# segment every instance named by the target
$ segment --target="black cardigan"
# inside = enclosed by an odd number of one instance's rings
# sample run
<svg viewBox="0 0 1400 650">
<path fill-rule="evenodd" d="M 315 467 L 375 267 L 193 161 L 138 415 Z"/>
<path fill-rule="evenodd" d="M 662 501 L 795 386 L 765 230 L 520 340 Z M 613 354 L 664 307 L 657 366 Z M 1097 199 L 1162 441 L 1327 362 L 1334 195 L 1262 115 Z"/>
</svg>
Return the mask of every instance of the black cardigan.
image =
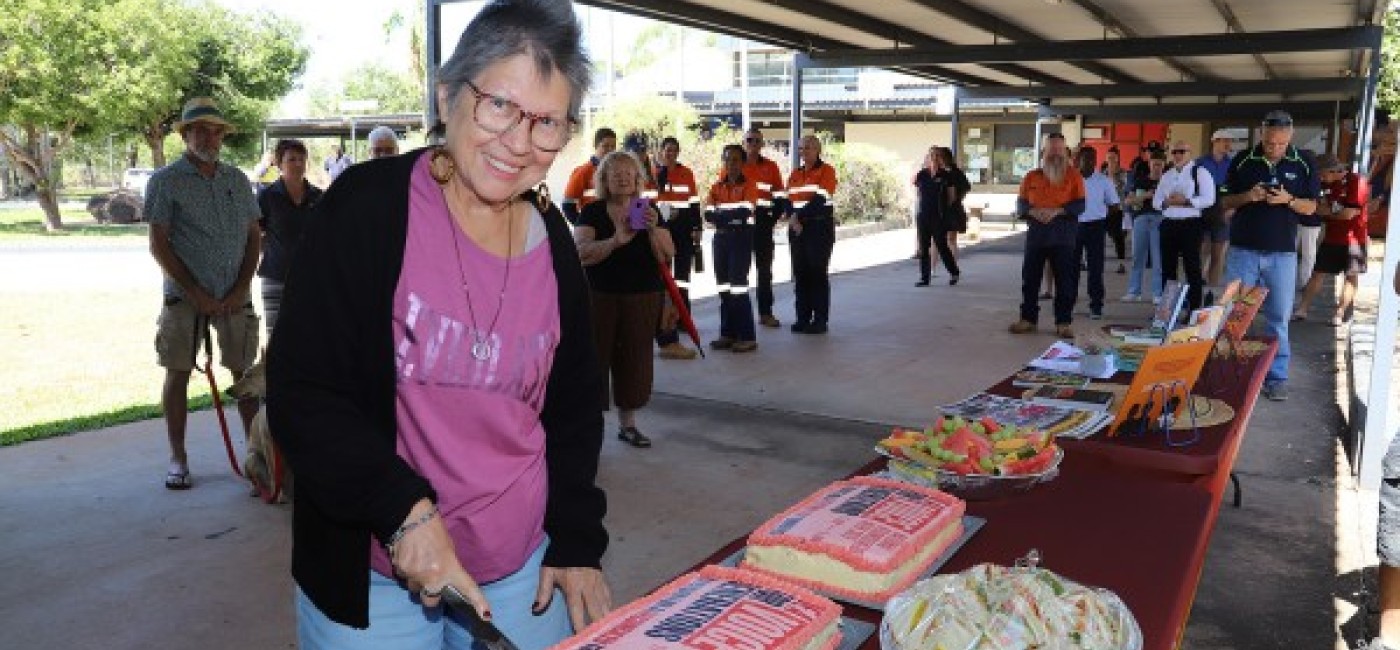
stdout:
<svg viewBox="0 0 1400 650">
<path fill-rule="evenodd" d="M 370 534 L 385 543 L 420 498 L 436 499 L 432 487 L 396 454 L 396 366 L 392 327 L 392 304 L 405 254 L 411 170 L 422 151 L 354 165 L 336 180 L 313 214 L 287 282 L 277 326 L 267 357 L 267 410 L 270 428 L 296 477 L 292 574 L 304 592 L 328 618 L 354 627 L 367 628 Z M 559 295 L 561 337 L 549 378 L 540 420 L 546 433 L 547 499 L 544 527 L 551 540 L 543 563 L 555 567 L 598 567 L 609 540 L 602 523 L 606 508 L 605 496 L 595 482 L 604 423 L 597 401 L 602 382 L 593 342 L 588 287 L 569 227 L 553 204 L 542 207 Z M 521 199 L 536 202 L 536 194 L 529 191 Z"/>
</svg>

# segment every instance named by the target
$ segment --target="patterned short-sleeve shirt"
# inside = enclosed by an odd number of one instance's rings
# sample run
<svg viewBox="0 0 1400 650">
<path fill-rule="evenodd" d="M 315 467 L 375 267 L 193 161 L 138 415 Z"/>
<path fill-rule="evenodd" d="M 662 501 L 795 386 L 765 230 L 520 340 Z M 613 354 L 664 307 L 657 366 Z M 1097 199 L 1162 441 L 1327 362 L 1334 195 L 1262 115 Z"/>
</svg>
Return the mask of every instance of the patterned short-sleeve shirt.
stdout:
<svg viewBox="0 0 1400 650">
<path fill-rule="evenodd" d="M 196 282 L 215 299 L 222 298 L 234 287 L 241 269 L 250 226 L 260 214 L 248 180 L 242 171 L 230 165 L 218 164 L 213 178 L 204 177 L 187 157 L 183 156 L 156 172 L 146 186 L 145 214 L 150 223 L 168 225 L 172 250 L 189 270 Z M 164 284 L 165 296 L 187 298 L 177 283 L 167 275 Z"/>
</svg>

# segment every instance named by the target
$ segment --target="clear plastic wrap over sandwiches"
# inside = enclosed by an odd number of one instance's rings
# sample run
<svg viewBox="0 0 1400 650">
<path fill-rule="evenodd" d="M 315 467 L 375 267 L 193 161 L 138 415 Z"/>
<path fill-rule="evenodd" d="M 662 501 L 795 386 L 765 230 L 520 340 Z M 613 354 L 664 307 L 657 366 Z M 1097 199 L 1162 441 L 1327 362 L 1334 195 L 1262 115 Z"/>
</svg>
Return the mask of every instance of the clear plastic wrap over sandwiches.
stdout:
<svg viewBox="0 0 1400 650">
<path fill-rule="evenodd" d="M 883 650 L 1065 650 L 1142 650 L 1142 633 L 1128 607 L 1111 591 L 1083 586 L 1037 566 L 1039 554 L 1034 551 L 1013 568 L 984 563 L 957 574 L 936 576 L 920 582 L 890 600 L 879 631 Z"/>
</svg>

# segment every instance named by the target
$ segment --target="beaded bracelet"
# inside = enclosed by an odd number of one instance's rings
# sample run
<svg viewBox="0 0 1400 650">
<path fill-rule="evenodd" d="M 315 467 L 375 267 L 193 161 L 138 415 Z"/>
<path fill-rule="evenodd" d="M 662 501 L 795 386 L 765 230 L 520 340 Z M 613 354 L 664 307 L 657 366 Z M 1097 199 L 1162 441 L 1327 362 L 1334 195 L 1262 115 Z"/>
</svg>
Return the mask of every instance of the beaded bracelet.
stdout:
<svg viewBox="0 0 1400 650">
<path fill-rule="evenodd" d="M 410 531 L 426 523 L 439 514 L 435 504 L 429 510 L 416 519 L 405 523 L 396 530 L 385 545 L 390 555 L 394 555 L 396 545 Z"/>
</svg>

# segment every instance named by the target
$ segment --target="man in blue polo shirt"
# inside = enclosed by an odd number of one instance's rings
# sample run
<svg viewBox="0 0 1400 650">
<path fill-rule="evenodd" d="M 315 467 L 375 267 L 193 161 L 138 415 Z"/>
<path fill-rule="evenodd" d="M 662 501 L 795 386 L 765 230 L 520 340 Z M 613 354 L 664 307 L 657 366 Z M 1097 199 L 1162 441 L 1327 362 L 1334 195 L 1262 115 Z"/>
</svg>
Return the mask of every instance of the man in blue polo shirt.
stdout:
<svg viewBox="0 0 1400 650">
<path fill-rule="evenodd" d="M 1232 162 L 1222 197 L 1225 210 L 1235 210 L 1230 223 L 1230 246 L 1226 263 L 1226 282 L 1237 279 L 1247 286 L 1265 286 L 1269 293 L 1260 311 L 1266 322 L 1269 333 L 1277 337 L 1279 348 L 1266 377 L 1263 393 L 1270 401 L 1286 400 L 1290 350 L 1288 325 L 1296 287 L 1297 264 L 1296 243 L 1300 215 L 1313 215 L 1317 208 L 1320 182 L 1312 160 L 1292 145 L 1293 127 L 1291 116 L 1284 111 L 1272 111 L 1265 116 L 1260 144 L 1239 153 Z"/>
</svg>

